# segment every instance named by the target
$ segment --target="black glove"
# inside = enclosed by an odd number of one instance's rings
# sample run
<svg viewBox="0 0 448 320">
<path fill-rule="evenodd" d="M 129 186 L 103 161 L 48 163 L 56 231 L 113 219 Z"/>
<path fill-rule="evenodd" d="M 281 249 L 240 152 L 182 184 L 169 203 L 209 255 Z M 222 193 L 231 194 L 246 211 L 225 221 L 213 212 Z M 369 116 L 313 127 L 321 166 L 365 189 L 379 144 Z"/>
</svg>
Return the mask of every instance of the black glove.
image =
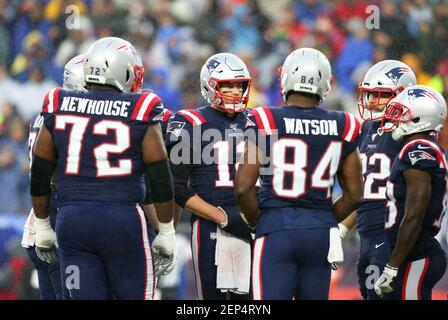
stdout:
<svg viewBox="0 0 448 320">
<path fill-rule="evenodd" d="M 227 223 L 218 226 L 223 230 L 236 237 L 246 240 L 252 240 L 251 232 L 254 232 L 245 222 L 242 217 L 239 207 L 236 206 L 232 207 L 225 207 L 227 208 L 217 207 L 226 214 L 227 218 Z"/>
</svg>

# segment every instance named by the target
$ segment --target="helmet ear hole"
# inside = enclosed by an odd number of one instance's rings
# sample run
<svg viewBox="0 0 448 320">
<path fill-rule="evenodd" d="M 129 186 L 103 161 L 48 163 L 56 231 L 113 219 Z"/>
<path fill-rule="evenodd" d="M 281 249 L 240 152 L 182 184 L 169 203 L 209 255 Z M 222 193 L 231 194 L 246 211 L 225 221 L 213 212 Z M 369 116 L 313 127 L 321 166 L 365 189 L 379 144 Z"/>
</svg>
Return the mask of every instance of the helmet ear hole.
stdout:
<svg viewBox="0 0 448 320">
<path fill-rule="evenodd" d="M 106 59 L 105 64 L 108 69 L 109 68 L 108 61 Z"/>
<path fill-rule="evenodd" d="M 417 118 L 412 119 L 413 124 L 414 123 L 418 123 L 420 121 L 420 117 L 415 117 Z"/>
<path fill-rule="evenodd" d="M 125 82 L 128 82 L 130 78 L 130 75 L 129 70 L 126 70 L 126 78 Z"/>
</svg>

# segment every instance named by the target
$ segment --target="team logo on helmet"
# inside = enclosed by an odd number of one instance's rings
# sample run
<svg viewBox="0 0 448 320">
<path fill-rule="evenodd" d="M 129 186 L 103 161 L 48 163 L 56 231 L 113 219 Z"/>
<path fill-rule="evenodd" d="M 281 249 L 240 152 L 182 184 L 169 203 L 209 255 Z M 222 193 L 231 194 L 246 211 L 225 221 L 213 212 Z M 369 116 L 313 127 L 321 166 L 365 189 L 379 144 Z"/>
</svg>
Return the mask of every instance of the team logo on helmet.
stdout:
<svg viewBox="0 0 448 320">
<path fill-rule="evenodd" d="M 438 102 L 439 102 L 436 96 L 432 93 L 426 90 L 417 88 L 416 89 L 412 89 L 408 91 L 408 97 L 409 101 L 413 101 L 415 99 L 419 97 L 425 97 L 436 100 Z"/>
<path fill-rule="evenodd" d="M 207 66 L 206 66 L 209 72 L 210 75 L 221 63 L 220 61 L 219 63 L 219 61 L 215 59 L 211 59 L 207 64 Z"/>
<path fill-rule="evenodd" d="M 400 79 L 405 73 L 409 72 L 409 69 L 405 67 L 396 67 L 390 70 L 391 71 L 386 72 L 386 76 L 390 78 L 395 85 L 397 85 L 397 84 Z"/>
</svg>

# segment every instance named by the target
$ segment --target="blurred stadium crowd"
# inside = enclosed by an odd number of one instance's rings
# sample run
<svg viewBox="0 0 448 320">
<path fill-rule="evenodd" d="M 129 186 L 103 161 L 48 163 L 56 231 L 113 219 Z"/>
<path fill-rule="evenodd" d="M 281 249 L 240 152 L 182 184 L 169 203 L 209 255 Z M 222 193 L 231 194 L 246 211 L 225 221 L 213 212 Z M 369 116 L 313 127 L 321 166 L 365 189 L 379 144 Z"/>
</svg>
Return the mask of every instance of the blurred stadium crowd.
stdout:
<svg viewBox="0 0 448 320">
<path fill-rule="evenodd" d="M 199 89 L 199 70 L 206 58 L 216 52 L 231 52 L 237 54 L 249 67 L 253 79 L 249 107 L 264 104 L 281 104 L 277 70 L 288 53 L 298 47 L 313 47 L 325 53 L 332 63 L 334 79 L 331 92 L 325 101 L 325 107 L 349 111 L 357 116 L 356 86 L 371 65 L 383 59 L 400 59 L 414 69 L 419 84 L 433 86 L 448 99 L 448 2 L 436 0 L 374 1 L 350 0 L 327 1 L 309 0 L 298 1 L 288 0 L 133 0 L 0 0 L 0 248 L 0 298 L 30 297 L 10 281 L 20 277 L 14 268 L 21 268 L 20 262 L 11 262 L 10 256 L 15 257 L 19 241 L 9 240 L 18 234 L 10 230 L 20 229 L 30 208 L 28 180 L 28 127 L 30 119 L 39 111 L 45 92 L 62 83 L 63 66 L 70 58 L 85 51 L 96 39 L 108 36 L 117 36 L 129 40 L 140 51 L 145 67 L 144 88 L 152 89 L 161 97 L 165 106 L 174 111 L 187 107 L 194 108 L 204 104 Z M 372 11 L 366 10 L 370 4 L 379 7 L 379 29 L 367 29 L 365 22 Z"/>
</svg>

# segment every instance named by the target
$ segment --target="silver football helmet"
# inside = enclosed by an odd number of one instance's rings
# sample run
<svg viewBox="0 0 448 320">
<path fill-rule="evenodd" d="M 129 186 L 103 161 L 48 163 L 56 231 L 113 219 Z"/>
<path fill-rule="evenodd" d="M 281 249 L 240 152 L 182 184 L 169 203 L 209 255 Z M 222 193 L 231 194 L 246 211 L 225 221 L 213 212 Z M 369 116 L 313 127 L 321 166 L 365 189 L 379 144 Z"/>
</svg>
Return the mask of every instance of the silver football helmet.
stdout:
<svg viewBox="0 0 448 320">
<path fill-rule="evenodd" d="M 86 61 L 84 65 L 84 71 L 86 83 L 100 84 L 113 86 L 123 92 L 140 92 L 143 83 L 144 69 L 140 55 L 133 46 L 132 44 L 125 40 L 115 37 L 105 37 L 94 42 L 87 51 Z"/>
<path fill-rule="evenodd" d="M 311 48 L 302 48 L 294 51 L 287 56 L 280 70 L 281 93 L 285 101 L 289 92 L 301 92 L 315 94 L 319 96 L 322 103 L 331 88 L 332 75 L 331 66 L 326 56 L 318 50 Z"/>
<path fill-rule="evenodd" d="M 208 58 L 202 67 L 200 77 L 201 92 L 205 100 L 207 100 L 213 107 L 222 109 L 228 112 L 242 112 L 246 107 L 248 102 L 250 89 L 251 79 L 247 66 L 242 60 L 235 55 L 230 53 L 218 53 Z M 238 97 L 229 95 L 225 95 L 220 92 L 221 85 L 226 82 L 234 82 L 237 81 L 242 81 L 243 95 Z"/>
<path fill-rule="evenodd" d="M 420 132 L 429 131 L 441 131 L 447 114 L 447 108 L 446 103 L 442 95 L 435 90 L 427 86 L 415 85 L 405 89 L 395 98 L 388 104 L 380 125 L 380 130 L 387 132 L 392 132 L 392 138 L 399 141 L 404 136 Z"/>
<path fill-rule="evenodd" d="M 417 85 L 416 77 L 412 69 L 405 63 L 395 60 L 384 60 L 377 63 L 369 69 L 361 83 L 359 83 L 357 93 L 358 109 L 361 119 L 366 120 L 379 121 L 384 113 L 388 102 L 389 102 L 408 86 Z M 385 95 L 390 99 L 385 103 L 380 103 L 381 95 Z M 369 94 L 375 94 L 376 102 L 369 102 Z M 385 106 L 382 110 L 377 110 L 379 106 Z"/>
<path fill-rule="evenodd" d="M 85 87 L 86 83 L 84 79 L 84 65 L 86 57 L 86 54 L 81 54 L 74 57 L 69 61 L 68 61 L 64 67 L 63 83 L 63 87 L 67 89 L 79 91 L 86 91 Z"/>
</svg>

